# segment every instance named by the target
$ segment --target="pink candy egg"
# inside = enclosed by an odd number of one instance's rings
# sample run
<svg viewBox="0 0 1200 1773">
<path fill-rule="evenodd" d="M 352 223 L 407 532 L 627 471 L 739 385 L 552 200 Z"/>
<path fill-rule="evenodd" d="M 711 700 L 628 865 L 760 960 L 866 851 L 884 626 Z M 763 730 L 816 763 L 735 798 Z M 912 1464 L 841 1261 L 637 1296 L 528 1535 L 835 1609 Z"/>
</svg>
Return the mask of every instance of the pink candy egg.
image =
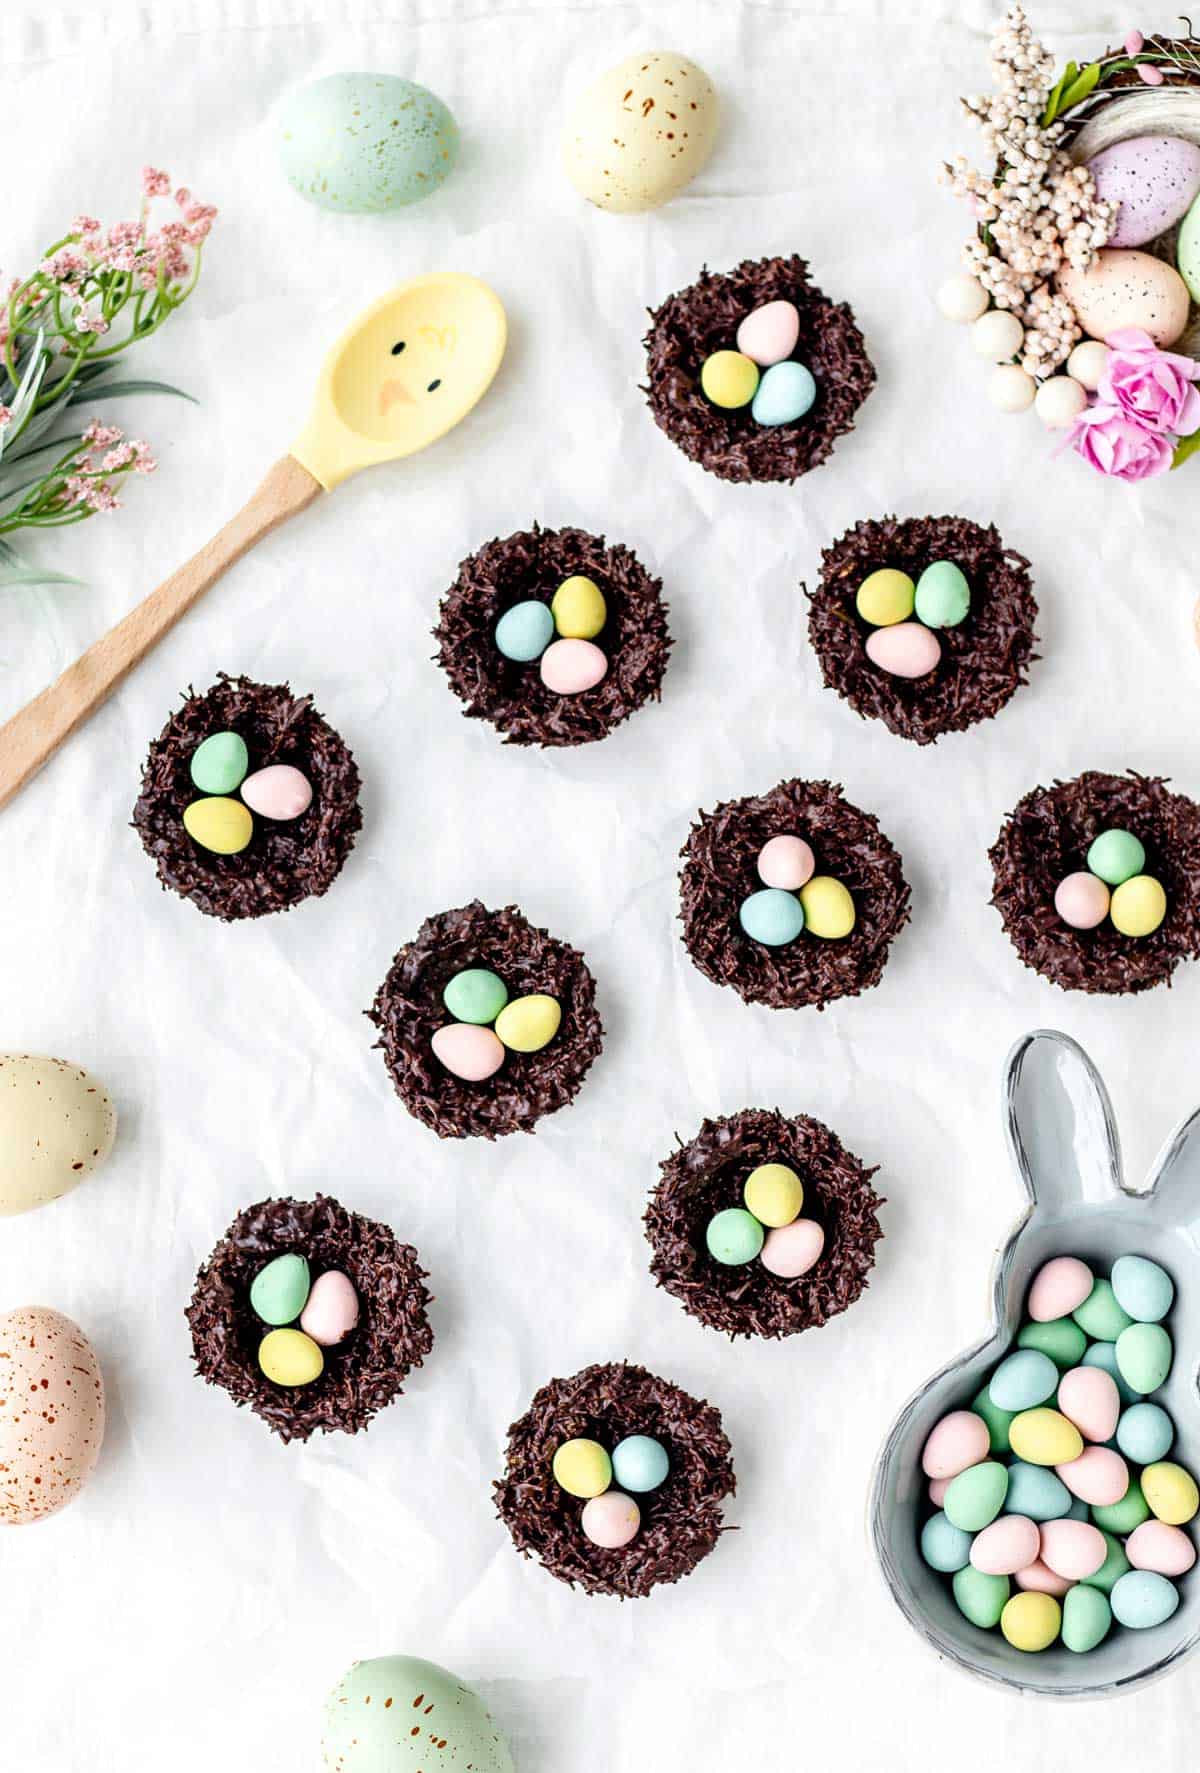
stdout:
<svg viewBox="0 0 1200 1773">
<path fill-rule="evenodd" d="M 951 1481 L 949 1478 L 938 1478 L 930 1480 L 928 1487 L 928 1497 L 934 1507 L 940 1509 L 943 1504 L 945 1495 Z"/>
<path fill-rule="evenodd" d="M 1030 1565 L 1014 1573 L 1014 1579 L 1018 1588 L 1023 1590 L 1044 1593 L 1057 1597 L 1064 1595 L 1072 1585 L 1071 1581 L 1055 1574 L 1039 1557 Z"/>
<path fill-rule="evenodd" d="M 941 655 L 941 645 L 935 633 L 919 622 L 909 621 L 873 630 L 867 637 L 865 644 L 866 653 L 873 663 L 890 674 L 909 679 L 924 677 L 937 666 Z"/>
<path fill-rule="evenodd" d="M 771 1273 L 783 1279 L 799 1278 L 814 1266 L 823 1252 L 825 1234 L 821 1225 L 812 1219 L 798 1218 L 787 1225 L 769 1230 L 760 1253 L 761 1263 Z"/>
<path fill-rule="evenodd" d="M 971 1565 L 980 1572 L 993 1575 L 1010 1575 L 1033 1564 L 1038 1557 L 1040 1542 L 1039 1527 L 1030 1519 L 1021 1515 L 1002 1515 L 979 1532 L 972 1541 L 969 1556 Z"/>
<path fill-rule="evenodd" d="M 323 1348 L 338 1345 L 356 1327 L 359 1315 L 359 1302 L 354 1286 L 345 1274 L 336 1270 L 329 1270 L 319 1275 L 313 1283 L 300 1319 L 300 1328 Z"/>
<path fill-rule="evenodd" d="M 299 817 L 308 809 L 313 797 L 311 785 L 301 771 L 289 765 L 279 764 L 269 766 L 248 776 L 241 785 L 240 795 L 248 808 L 264 817 L 279 821 L 289 821 Z"/>
<path fill-rule="evenodd" d="M 630 1497 L 618 1491 L 609 1490 L 587 1502 L 582 1512 L 581 1522 L 584 1533 L 593 1544 L 606 1549 L 618 1549 L 629 1543 L 637 1534 L 640 1524 L 640 1511 L 636 1502 Z"/>
<path fill-rule="evenodd" d="M 1038 1322 L 1049 1321 L 1071 1314 L 1089 1295 L 1095 1282 L 1092 1272 L 1081 1260 L 1070 1257 L 1058 1257 L 1044 1264 L 1034 1277 L 1028 1297 L 1027 1308 L 1029 1316 Z"/>
<path fill-rule="evenodd" d="M 1086 1440 L 1092 1442 L 1107 1442 L 1115 1433 L 1120 1411 L 1120 1395 L 1114 1378 L 1102 1368 L 1081 1366 L 1066 1372 L 1060 1383 L 1057 1396 L 1057 1408 L 1075 1425 Z"/>
<path fill-rule="evenodd" d="M 815 858 L 811 847 L 802 839 L 793 835 L 779 835 L 768 840 L 760 852 L 757 861 L 757 873 L 766 886 L 791 891 L 795 891 L 804 886 L 815 872 Z"/>
<path fill-rule="evenodd" d="M 1179 1528 L 1151 1518 L 1138 1526 L 1125 1541 L 1125 1551 L 1131 1565 L 1137 1569 L 1152 1571 L 1168 1577 L 1175 1577 L 1186 1573 L 1196 1563 L 1196 1550 L 1190 1538 Z"/>
<path fill-rule="evenodd" d="M 983 1419 L 971 1411 L 959 1410 L 946 1415 L 935 1426 L 926 1440 L 922 1455 L 922 1469 L 931 1478 L 952 1478 L 970 1466 L 986 1460 L 989 1452 L 989 1431 Z"/>
<path fill-rule="evenodd" d="M 482 1081 L 494 1074 L 504 1062 L 505 1048 L 490 1027 L 460 1023 L 452 1023 L 439 1028 L 433 1035 L 431 1041 L 433 1052 L 445 1069 L 465 1081 Z"/>
<path fill-rule="evenodd" d="M 790 301 L 776 300 L 763 305 L 742 320 L 736 334 L 737 350 L 761 367 L 770 366 L 789 357 L 797 343 L 799 330 L 799 312 Z"/>
<path fill-rule="evenodd" d="M 1125 1460 L 1114 1450 L 1100 1446 L 1088 1446 L 1076 1460 L 1055 1466 L 1056 1473 L 1074 1496 L 1091 1506 L 1108 1506 L 1120 1501 L 1129 1488 L 1129 1473 Z"/>
<path fill-rule="evenodd" d="M 1111 895 L 1108 886 L 1096 876 L 1083 870 L 1063 878 L 1055 892 L 1054 903 L 1057 913 L 1068 926 L 1082 930 L 1095 928 L 1104 921 L 1109 911 Z"/>
<path fill-rule="evenodd" d="M 1070 1581 L 1081 1581 L 1094 1574 L 1104 1562 L 1107 1555 L 1106 1541 L 1100 1530 L 1089 1523 L 1064 1518 L 1043 1523 L 1040 1530 L 1041 1561 L 1055 1574 Z"/>
<path fill-rule="evenodd" d="M 604 652 L 590 641 L 574 638 L 553 641 L 541 655 L 540 672 L 543 683 L 553 692 L 570 695 L 581 693 L 597 685 L 607 674 L 608 662 Z"/>
</svg>

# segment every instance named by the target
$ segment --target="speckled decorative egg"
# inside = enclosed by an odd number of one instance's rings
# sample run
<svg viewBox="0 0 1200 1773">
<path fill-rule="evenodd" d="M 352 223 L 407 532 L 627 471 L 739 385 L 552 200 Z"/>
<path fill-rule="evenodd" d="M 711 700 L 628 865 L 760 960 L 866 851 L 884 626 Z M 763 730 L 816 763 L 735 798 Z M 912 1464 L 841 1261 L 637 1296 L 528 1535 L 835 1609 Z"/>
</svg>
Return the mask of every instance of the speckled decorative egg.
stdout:
<svg viewBox="0 0 1200 1773">
<path fill-rule="evenodd" d="M 0 1524 L 20 1526 L 53 1514 L 74 1499 L 96 1463 L 105 1430 L 105 1404 L 103 1380 L 94 1350 L 78 1324 L 54 1309 L 33 1306 L 0 1314 Z"/>
<path fill-rule="evenodd" d="M 54 1200 L 72 1190 L 106 1159 L 114 1142 L 117 1120 L 115 1108 L 99 1080 L 77 1065 L 58 1058 L 8 1052 L 0 1055 L 0 1216 L 25 1212 Z"/>
<path fill-rule="evenodd" d="M 637 212 L 657 208 L 679 193 L 702 169 L 710 155 L 717 131 L 718 101 L 710 79 L 695 63 L 672 51 L 651 51 L 632 56 L 605 73 L 574 103 L 563 138 L 566 174 L 580 196 L 609 212 Z"/>
<path fill-rule="evenodd" d="M 1134 248 L 1150 242 L 1179 222 L 1200 190 L 1200 146 L 1177 136 L 1159 135 L 1132 138 L 1114 143 L 1087 163 L 1100 199 L 1119 204 L 1115 225 L 1107 243 L 1110 248 Z"/>
<path fill-rule="evenodd" d="M 1119 328 L 1141 327 L 1162 349 L 1174 344 L 1186 328 L 1189 310 L 1189 293 L 1183 279 L 1169 264 L 1142 251 L 1103 248 L 1091 268 L 1084 273 L 1070 267 L 1058 273 L 1057 286 L 1070 302 L 1082 327 L 1091 337 L 1103 340 Z"/>
<path fill-rule="evenodd" d="M 325 1704 L 322 1749 L 324 1766 L 333 1773 L 432 1773 L 435 1768 L 454 1773 L 515 1773 L 512 1757 L 480 1698 L 447 1670 L 422 1659 L 396 1655 L 356 1662 L 333 1690 Z"/>
<path fill-rule="evenodd" d="M 398 209 L 427 197 L 440 185 L 455 164 L 459 137 L 452 113 L 431 91 L 400 77 L 375 73 L 341 73 L 325 76 L 289 94 L 280 111 L 278 125 L 279 154 L 286 178 L 298 193 L 322 208 L 343 213 L 379 213 Z"/>
</svg>

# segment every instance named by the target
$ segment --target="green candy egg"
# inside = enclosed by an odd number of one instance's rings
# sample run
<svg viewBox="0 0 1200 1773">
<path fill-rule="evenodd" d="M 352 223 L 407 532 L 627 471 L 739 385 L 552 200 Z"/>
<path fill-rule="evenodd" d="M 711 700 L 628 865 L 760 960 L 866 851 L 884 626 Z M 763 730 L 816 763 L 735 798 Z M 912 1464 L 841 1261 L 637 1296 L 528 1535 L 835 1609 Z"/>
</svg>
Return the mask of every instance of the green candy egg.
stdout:
<svg viewBox="0 0 1200 1773">
<path fill-rule="evenodd" d="M 755 1260 L 761 1251 L 765 1237 L 764 1227 L 751 1213 L 741 1208 L 730 1208 L 717 1213 L 710 1221 L 706 1233 L 707 1248 L 713 1259 L 725 1266 L 742 1266 Z"/>
<path fill-rule="evenodd" d="M 1134 876 L 1143 873 L 1147 857 L 1143 845 L 1132 833 L 1118 827 L 1101 833 L 1092 843 L 1087 853 L 1087 868 L 1111 887 L 1117 887 Z"/>
<path fill-rule="evenodd" d="M 1113 1265 L 1111 1279 L 1114 1292 L 1119 1304 L 1137 1322 L 1156 1323 L 1166 1316 L 1174 1300 L 1174 1284 L 1169 1275 L 1159 1264 L 1141 1256 L 1127 1255 L 1119 1258 Z"/>
<path fill-rule="evenodd" d="M 397 1655 L 356 1662 L 329 1695 L 324 1708 L 321 1744 L 323 1766 L 351 1773 L 478 1773 L 514 1773 L 514 1762 L 481 1699 L 450 1672 L 418 1658 Z"/>
<path fill-rule="evenodd" d="M 1076 1653 L 1085 1653 L 1093 1649 L 1103 1640 L 1112 1623 L 1112 1612 L 1106 1595 L 1095 1586 L 1078 1584 L 1068 1590 L 1063 1599 L 1061 1637 L 1066 1649 Z"/>
<path fill-rule="evenodd" d="M 982 1417 L 988 1427 L 990 1451 L 994 1453 L 1006 1453 L 1010 1451 L 1009 1427 L 1017 1412 L 999 1408 L 992 1401 L 986 1384 L 975 1397 L 970 1406 L 972 1412 Z"/>
<path fill-rule="evenodd" d="M 1084 1580 L 1087 1585 L 1101 1590 L 1105 1594 L 1110 1593 L 1114 1584 L 1131 1566 L 1120 1541 L 1110 1532 L 1101 1529 L 1106 1548 L 1105 1562 L 1097 1570 Z"/>
<path fill-rule="evenodd" d="M 994 1520 L 1004 1505 L 1009 1479 L 1008 1469 L 994 1461 L 984 1461 L 961 1472 L 950 1481 L 943 1500 L 944 1511 L 950 1523 L 968 1533 L 980 1532 Z"/>
<path fill-rule="evenodd" d="M 1106 1279 L 1097 1278 L 1087 1299 L 1071 1314 L 1078 1326 L 1082 1328 L 1090 1339 L 1115 1343 L 1118 1337 L 1133 1321 L 1117 1301 L 1110 1282 Z"/>
<path fill-rule="evenodd" d="M 1122 1332 L 1114 1345 L 1118 1369 L 1132 1391 L 1142 1395 L 1154 1391 L 1165 1382 L 1171 1366 L 1173 1350 L 1170 1334 L 1159 1323 L 1133 1323 Z"/>
<path fill-rule="evenodd" d="M 1117 1502 L 1109 1505 L 1093 1505 L 1090 1510 L 1092 1522 L 1106 1532 L 1122 1537 L 1126 1536 L 1150 1517 L 1151 1511 L 1143 1493 L 1140 1480 L 1131 1474 L 1126 1494 Z"/>
<path fill-rule="evenodd" d="M 920 621 L 930 628 L 944 628 L 956 626 L 964 620 L 970 609 L 970 589 L 965 576 L 955 562 L 940 559 L 927 566 L 917 581 L 915 592 L 915 612 Z"/>
<path fill-rule="evenodd" d="M 922 1557 L 928 1566 L 944 1574 L 952 1574 L 968 1565 L 972 1539 L 971 1534 L 953 1525 L 943 1511 L 938 1511 L 926 1522 L 921 1532 L 920 1545 Z"/>
<path fill-rule="evenodd" d="M 764 888 L 750 895 L 743 901 L 739 910 L 739 921 L 744 932 L 751 939 L 767 946 L 783 946 L 798 937 L 804 928 L 805 916 L 799 899 L 793 893 L 777 888 Z"/>
<path fill-rule="evenodd" d="M 1010 1582 L 1008 1576 L 985 1574 L 968 1565 L 954 1574 L 952 1584 L 954 1599 L 960 1611 L 973 1624 L 982 1629 L 994 1629 L 999 1623 L 1002 1612 L 1010 1596 Z"/>
<path fill-rule="evenodd" d="M 203 794 L 221 796 L 232 794 L 239 787 L 246 775 L 249 762 L 247 745 L 240 735 L 232 731 L 222 731 L 211 735 L 198 746 L 191 759 L 190 770 L 192 782 Z"/>
<path fill-rule="evenodd" d="M 1036 1350 L 1047 1355 L 1061 1370 L 1067 1370 L 1081 1363 L 1087 1344 L 1086 1334 L 1072 1318 L 1066 1317 L 1047 1321 L 1025 1323 L 1017 1337 L 1019 1347 Z"/>
<path fill-rule="evenodd" d="M 482 968 L 470 968 L 455 974 L 443 989 L 443 1001 L 448 1012 L 458 1021 L 475 1025 L 488 1025 L 493 1023 L 508 1001 L 508 991 L 502 980 L 492 971 Z"/>
<path fill-rule="evenodd" d="M 453 115 L 432 92 L 403 78 L 375 73 L 336 73 L 317 79 L 288 95 L 279 115 L 279 152 L 284 173 L 292 188 L 319 207 L 344 213 L 381 213 L 401 208 L 432 194 L 452 169 L 458 152 L 458 134 Z"/>
<path fill-rule="evenodd" d="M 276 1257 L 259 1270 L 250 1286 L 250 1303 L 257 1316 L 266 1323 L 277 1326 L 291 1324 L 302 1314 L 310 1289 L 309 1266 L 304 1256 L 289 1253 Z"/>
</svg>

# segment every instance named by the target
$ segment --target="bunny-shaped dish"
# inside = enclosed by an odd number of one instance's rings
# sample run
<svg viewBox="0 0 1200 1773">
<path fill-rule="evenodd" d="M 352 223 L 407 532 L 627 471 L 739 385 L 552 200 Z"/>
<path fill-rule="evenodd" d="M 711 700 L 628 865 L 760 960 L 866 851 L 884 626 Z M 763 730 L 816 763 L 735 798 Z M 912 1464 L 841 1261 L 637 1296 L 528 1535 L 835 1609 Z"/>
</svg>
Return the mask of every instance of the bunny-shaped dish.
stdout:
<svg viewBox="0 0 1200 1773">
<path fill-rule="evenodd" d="M 1043 1029 L 1021 1038 L 1008 1057 L 1005 1074 L 1006 1139 L 1030 1205 L 999 1255 L 993 1277 L 993 1330 L 985 1341 L 951 1361 L 906 1404 L 889 1433 L 875 1469 L 869 1507 L 870 1532 L 886 1583 L 906 1619 L 937 1652 L 970 1673 L 1027 1692 L 1056 1697 L 1096 1697 L 1129 1690 L 1172 1667 L 1200 1641 L 1200 1568 L 1180 1581 L 1180 1605 L 1170 1621 L 1146 1630 L 1113 1629 L 1099 1647 L 1076 1655 L 1059 1644 L 1031 1655 L 1011 1647 L 999 1632 L 977 1629 L 957 1610 L 948 1581 L 923 1563 L 918 1545 L 925 1483 L 920 1460 L 925 1439 L 940 1416 L 967 1405 L 1014 1342 L 1032 1275 L 1051 1256 L 1076 1255 L 1105 1275 L 1119 1255 L 1142 1254 L 1160 1263 L 1177 1282 L 1170 1322 L 1176 1357 L 1166 1385 L 1155 1397 L 1171 1414 L 1178 1435 L 1170 1457 L 1194 1472 L 1200 1452 L 1200 1417 L 1195 1352 L 1200 1343 L 1200 1109 L 1184 1121 L 1162 1149 L 1143 1194 L 1124 1187 L 1116 1126 L 1106 1089 L 1087 1054 L 1065 1034 Z"/>
</svg>

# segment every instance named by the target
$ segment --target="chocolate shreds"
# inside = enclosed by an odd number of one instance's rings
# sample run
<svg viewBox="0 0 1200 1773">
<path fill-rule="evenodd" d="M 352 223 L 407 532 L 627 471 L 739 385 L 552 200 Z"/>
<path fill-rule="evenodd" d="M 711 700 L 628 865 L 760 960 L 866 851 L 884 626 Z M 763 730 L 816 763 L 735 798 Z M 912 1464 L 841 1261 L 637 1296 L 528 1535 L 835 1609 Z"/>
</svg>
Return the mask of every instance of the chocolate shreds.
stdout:
<svg viewBox="0 0 1200 1773">
<path fill-rule="evenodd" d="M 509 1430 L 504 1477 L 493 1486 L 497 1510 L 519 1552 L 537 1557 L 550 1574 L 572 1586 L 578 1583 L 587 1593 L 638 1597 L 688 1574 L 713 1549 L 722 1532 L 722 1502 L 736 1490 L 730 1447 L 718 1409 L 634 1364 L 595 1364 L 566 1379 L 554 1379 L 537 1391 L 527 1412 Z M 551 1471 L 554 1454 L 563 1442 L 577 1437 L 595 1439 L 610 1452 L 623 1439 L 638 1433 L 660 1440 L 671 1462 L 667 1478 L 657 1490 L 637 1496 L 642 1521 L 635 1539 L 619 1550 L 600 1549 L 585 1536 L 580 1521 L 584 1503 L 560 1488 Z"/>
<path fill-rule="evenodd" d="M 431 1298 L 414 1247 L 400 1243 L 386 1225 L 347 1211 L 335 1200 L 319 1193 L 314 1200 L 272 1199 L 253 1205 L 237 1216 L 198 1274 L 187 1314 L 197 1374 L 208 1383 L 222 1386 L 238 1405 L 246 1404 L 284 1441 L 305 1440 L 316 1430 L 354 1432 L 367 1427 L 372 1417 L 401 1393 L 403 1380 L 432 1350 L 433 1336 L 426 1314 Z M 341 1344 L 323 1349 L 325 1368 L 317 1380 L 303 1387 L 283 1388 L 266 1379 L 258 1364 L 257 1349 L 270 1327 L 258 1318 L 250 1303 L 250 1287 L 259 1270 L 275 1257 L 290 1253 L 306 1257 L 313 1281 L 326 1270 L 341 1270 L 353 1284 L 359 1300 L 359 1322 Z"/>
<path fill-rule="evenodd" d="M 719 477 L 736 482 L 790 482 L 827 460 L 838 437 L 853 428 L 855 413 L 875 385 L 876 373 L 849 305 L 832 302 L 809 281 L 807 262 L 796 255 L 744 262 L 727 275 L 703 271 L 695 284 L 673 295 L 651 314 L 651 329 L 646 337 L 648 386 L 644 389 L 657 426 L 691 459 Z M 799 310 L 800 332 L 792 356 L 811 370 L 817 390 L 813 408 L 793 423 L 765 427 L 754 420 L 749 406 L 732 410 L 715 407 L 700 390 L 700 371 L 707 357 L 718 350 L 734 350 L 739 323 L 757 308 L 777 300 L 788 300 Z"/>
<path fill-rule="evenodd" d="M 877 818 L 849 803 L 836 783 L 785 780 L 767 794 L 726 802 L 699 816 L 683 849 L 680 898 L 684 945 L 699 970 L 714 983 L 731 986 L 747 1001 L 777 1008 L 822 1007 L 836 998 L 855 995 L 879 982 L 891 943 L 908 920 L 910 895 L 899 854 L 879 827 Z M 791 833 L 807 841 L 815 853 L 817 874 L 832 875 L 848 888 L 855 905 L 856 923 L 848 937 L 828 941 L 803 932 L 792 942 L 773 948 L 752 940 L 742 931 L 737 914 L 744 899 L 763 886 L 756 869 L 757 856 L 769 837 Z"/>
<path fill-rule="evenodd" d="M 595 1004 L 595 981 L 580 952 L 529 923 L 514 906 L 492 912 L 477 901 L 426 919 L 414 940 L 399 950 L 368 1014 L 380 1031 L 379 1041 L 397 1093 L 410 1113 L 444 1139 L 477 1136 L 493 1139 L 515 1131 L 532 1131 L 537 1121 L 572 1101 L 602 1046 L 603 1027 Z M 559 1029 L 547 1046 L 531 1054 L 507 1051 L 501 1068 L 485 1081 L 471 1082 L 454 1077 L 434 1056 L 430 1041 L 438 1028 L 453 1020 L 443 1003 L 443 989 L 456 972 L 477 967 L 492 969 L 506 985 L 510 1000 L 537 992 L 556 998 L 563 1014 Z"/>
<path fill-rule="evenodd" d="M 826 683 L 863 717 L 879 719 L 896 735 L 923 745 L 996 714 L 1028 678 L 1028 665 L 1036 659 L 1034 626 L 1038 612 L 1026 559 L 1005 547 L 996 529 L 953 516 L 861 521 L 822 553 L 820 583 L 810 595 L 809 635 Z M 939 559 L 955 562 L 965 574 L 972 594 L 969 614 L 959 626 L 935 630 L 943 653 L 933 675 L 914 680 L 889 674 L 867 658 L 864 642 L 873 629 L 858 616 L 854 601 L 859 587 L 870 574 L 887 567 L 906 572 L 915 582 L 925 568 Z"/>
<path fill-rule="evenodd" d="M 705 1120 L 696 1136 L 660 1164 L 661 1178 L 650 1199 L 644 1222 L 652 1253 L 651 1272 L 657 1282 L 701 1322 L 730 1336 L 780 1338 L 823 1324 L 856 1301 L 867 1285 L 881 1231 L 876 1212 L 882 1201 L 870 1185 L 877 1168 L 866 1168 L 826 1125 L 805 1115 L 786 1117 L 778 1110 L 748 1109 L 731 1116 Z M 742 1205 L 745 1179 L 759 1164 L 785 1163 L 801 1177 L 804 1190 L 802 1216 L 819 1222 L 826 1236 L 822 1254 L 808 1274 L 790 1280 L 771 1274 L 759 1260 L 739 1267 L 720 1265 L 707 1253 L 706 1229 L 714 1213 Z"/>
<path fill-rule="evenodd" d="M 229 921 L 286 910 L 308 898 L 324 894 L 340 872 L 363 821 L 358 801 L 360 777 L 350 752 L 335 730 L 313 709 L 311 696 L 294 696 L 287 685 L 266 685 L 222 673 L 214 687 L 199 696 L 193 690 L 150 747 L 132 820 L 147 853 L 154 860 L 161 885 L 190 900 L 204 913 Z M 183 828 L 183 810 L 202 795 L 189 776 L 192 756 L 204 738 L 225 730 L 237 731 L 247 744 L 250 774 L 277 763 L 298 768 L 312 784 L 313 803 L 298 819 L 283 822 L 254 815 L 254 834 L 246 850 L 232 856 L 204 851 Z"/>
<path fill-rule="evenodd" d="M 1025 964 L 1064 989 L 1103 994 L 1134 994 L 1169 980 L 1179 961 L 1200 955 L 1200 805 L 1166 788 L 1165 779 L 1091 771 L 1026 794 L 1008 817 L 989 853 L 993 868 L 993 904 L 1016 951 Z M 1102 830 L 1124 828 L 1140 840 L 1146 852 L 1145 872 L 1158 879 L 1166 892 L 1167 908 L 1163 923 L 1151 935 L 1135 938 L 1122 935 L 1107 919 L 1091 931 L 1067 926 L 1054 907 L 1055 890 L 1065 875 L 1086 870 L 1087 849 Z"/>
<path fill-rule="evenodd" d="M 659 699 L 671 644 L 660 580 L 651 576 L 629 549 L 577 528 L 543 529 L 533 529 L 493 540 L 461 563 L 456 581 L 442 600 L 434 635 L 439 647 L 437 658 L 468 717 L 489 720 L 510 744 L 566 747 L 601 739 L 650 699 Z M 608 619 L 593 642 L 605 652 L 609 667 L 603 681 L 578 696 L 555 693 L 542 682 L 538 662 L 518 663 L 502 656 L 495 642 L 496 623 L 513 604 L 535 599 L 548 604 L 562 581 L 576 574 L 592 578 L 605 598 Z"/>
</svg>

